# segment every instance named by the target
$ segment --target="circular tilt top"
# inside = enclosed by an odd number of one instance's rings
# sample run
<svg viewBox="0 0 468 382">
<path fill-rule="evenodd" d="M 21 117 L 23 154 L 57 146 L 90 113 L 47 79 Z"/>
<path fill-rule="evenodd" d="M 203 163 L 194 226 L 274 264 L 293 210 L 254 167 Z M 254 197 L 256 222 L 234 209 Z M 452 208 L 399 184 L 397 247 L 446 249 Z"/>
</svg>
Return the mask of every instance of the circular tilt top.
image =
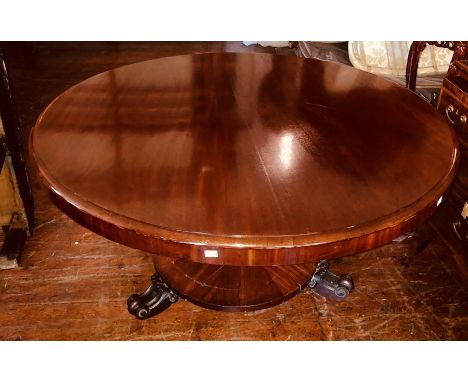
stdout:
<svg viewBox="0 0 468 382">
<path fill-rule="evenodd" d="M 260 265 L 291 264 L 354 253 L 385 243 L 423 221 L 432 213 L 455 175 L 459 158 L 455 135 L 435 110 L 413 93 L 389 81 L 345 65 L 296 57 L 265 54 L 216 53 L 179 56 L 148 61 L 122 67 L 95 76 L 73 87 L 56 98 L 41 115 L 31 133 L 30 145 L 40 173 L 57 204 L 69 215 L 88 228 L 115 241 L 155 253 L 211 263 Z"/>
</svg>

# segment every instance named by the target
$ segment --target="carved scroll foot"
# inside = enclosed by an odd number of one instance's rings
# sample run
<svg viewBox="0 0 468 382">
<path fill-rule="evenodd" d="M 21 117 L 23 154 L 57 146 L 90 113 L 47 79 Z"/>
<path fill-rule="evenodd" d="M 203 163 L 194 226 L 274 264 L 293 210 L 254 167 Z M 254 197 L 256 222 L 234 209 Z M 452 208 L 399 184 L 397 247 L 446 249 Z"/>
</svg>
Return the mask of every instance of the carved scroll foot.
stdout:
<svg viewBox="0 0 468 382">
<path fill-rule="evenodd" d="M 333 300 L 344 300 L 354 288 L 354 285 L 352 277 L 346 274 L 338 276 L 329 271 L 329 263 L 324 260 L 318 263 L 316 270 L 311 279 L 308 285 L 314 292 L 327 298 Z"/>
<path fill-rule="evenodd" d="M 162 312 L 178 300 L 178 296 L 170 289 L 157 273 L 151 277 L 151 284 L 142 294 L 133 294 L 127 299 L 128 311 L 138 319 L 143 320 L 154 316 Z"/>
</svg>

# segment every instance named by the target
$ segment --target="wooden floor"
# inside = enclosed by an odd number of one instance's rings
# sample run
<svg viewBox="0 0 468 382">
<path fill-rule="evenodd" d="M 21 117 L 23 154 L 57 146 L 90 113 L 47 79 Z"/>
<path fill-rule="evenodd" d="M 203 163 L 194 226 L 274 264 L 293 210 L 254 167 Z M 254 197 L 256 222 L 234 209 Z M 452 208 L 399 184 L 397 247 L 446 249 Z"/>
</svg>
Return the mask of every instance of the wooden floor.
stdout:
<svg viewBox="0 0 468 382">
<path fill-rule="evenodd" d="M 345 302 L 331 302 L 307 290 L 277 307 L 249 313 L 223 313 L 204 309 L 181 300 L 159 316 L 145 321 L 138 321 L 127 313 L 126 300 L 129 295 L 145 288 L 153 271 L 152 260 L 148 254 L 118 245 L 89 232 L 62 214 L 49 200 L 28 159 L 28 164 L 36 206 L 36 229 L 26 245 L 20 268 L 0 271 L 0 339 L 9 340 L 295 340 L 333 339 L 338 340 L 468 339 L 468 286 L 464 283 L 447 255 L 447 248 L 436 238 L 419 255 L 408 258 L 405 254 L 406 245 L 389 245 L 370 252 L 334 261 L 331 269 L 336 273 L 351 273 L 357 288 Z M 96 73 L 124 64 L 167 55 L 195 52 L 228 50 L 233 51 L 248 50 L 239 43 L 158 43 L 110 43 L 62 44 L 43 43 L 3 46 L 20 117 L 24 142 L 38 114 L 55 96 L 70 86 Z M 290 54 L 287 49 L 279 53 Z M 255 46 L 249 49 L 264 50 Z"/>
</svg>

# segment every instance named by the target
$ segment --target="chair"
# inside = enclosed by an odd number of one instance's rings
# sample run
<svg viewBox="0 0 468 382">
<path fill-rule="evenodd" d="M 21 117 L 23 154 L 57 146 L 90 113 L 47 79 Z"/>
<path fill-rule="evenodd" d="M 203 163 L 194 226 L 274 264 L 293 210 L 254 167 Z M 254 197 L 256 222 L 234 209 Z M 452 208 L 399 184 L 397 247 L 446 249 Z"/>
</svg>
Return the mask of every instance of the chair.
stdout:
<svg viewBox="0 0 468 382">
<path fill-rule="evenodd" d="M 406 69 L 406 87 L 415 92 L 417 74 L 420 57 L 427 45 L 432 45 L 437 47 L 444 48 L 454 51 L 448 70 L 449 75 L 454 69 L 453 64 L 455 61 L 468 59 L 468 41 L 414 41 L 411 45 L 408 57 Z"/>
<path fill-rule="evenodd" d="M 348 47 L 349 59 L 353 66 L 357 68 L 377 75 L 384 76 L 393 81 L 403 86 L 406 84 L 406 71 L 409 53 L 411 49 L 412 41 L 348 41 Z M 416 66 L 418 73 L 417 83 L 419 92 L 427 95 L 432 96 L 433 89 L 441 88 L 443 79 L 446 74 L 452 59 L 453 52 L 449 50 L 436 46 L 431 46 L 424 50 L 420 49 Z"/>
</svg>

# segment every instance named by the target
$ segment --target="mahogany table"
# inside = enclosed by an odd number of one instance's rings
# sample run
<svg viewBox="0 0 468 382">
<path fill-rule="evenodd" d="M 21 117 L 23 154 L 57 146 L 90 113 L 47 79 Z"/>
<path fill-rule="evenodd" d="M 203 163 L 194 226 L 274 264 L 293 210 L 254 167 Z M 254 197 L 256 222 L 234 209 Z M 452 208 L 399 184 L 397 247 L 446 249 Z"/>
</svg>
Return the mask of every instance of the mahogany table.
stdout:
<svg viewBox="0 0 468 382">
<path fill-rule="evenodd" d="M 339 298 L 345 297 L 353 287 L 351 278 L 332 275 L 322 261 L 316 270 L 316 262 L 364 251 L 386 243 L 416 227 L 435 211 L 456 173 L 460 156 L 455 135 L 436 110 L 410 91 L 377 76 L 340 64 L 288 56 L 257 54 L 216 53 L 178 56 L 137 63 L 99 74 L 69 89 L 54 100 L 40 116 L 30 135 L 30 147 L 41 175 L 55 203 L 74 220 L 96 233 L 116 242 L 152 253 L 157 272 L 150 287 L 142 294 L 131 296 L 128 302 L 130 312 L 143 319 L 163 310 L 180 296 L 204 307 L 225 310 L 253 310 L 275 305 L 298 292 L 306 285 L 326 287 Z"/>
</svg>

